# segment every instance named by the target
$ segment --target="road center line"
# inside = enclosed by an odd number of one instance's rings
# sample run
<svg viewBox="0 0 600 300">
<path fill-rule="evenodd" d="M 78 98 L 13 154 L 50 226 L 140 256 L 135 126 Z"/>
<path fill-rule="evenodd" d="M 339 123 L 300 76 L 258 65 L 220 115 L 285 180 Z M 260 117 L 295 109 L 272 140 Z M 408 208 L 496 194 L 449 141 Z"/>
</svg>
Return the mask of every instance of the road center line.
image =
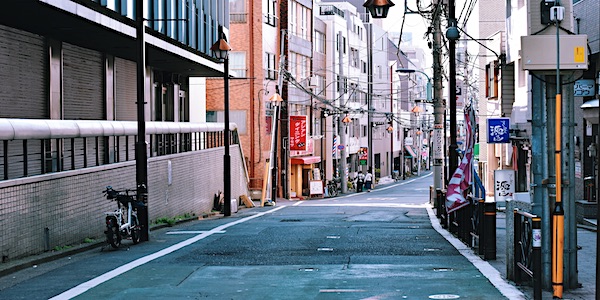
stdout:
<svg viewBox="0 0 600 300">
<path fill-rule="evenodd" d="M 188 239 L 178 243 L 159 251 L 140 258 L 119 267 L 81 284 L 49 299 L 54 300 L 70 299 L 84 293 L 92 288 L 135 268 L 151 261 L 171 253 L 205 238 L 216 233 L 222 233 L 225 229 L 248 221 L 279 210 L 284 208 L 287 206 L 279 206 L 279 207 L 244 218 L 219 226 Z"/>
</svg>

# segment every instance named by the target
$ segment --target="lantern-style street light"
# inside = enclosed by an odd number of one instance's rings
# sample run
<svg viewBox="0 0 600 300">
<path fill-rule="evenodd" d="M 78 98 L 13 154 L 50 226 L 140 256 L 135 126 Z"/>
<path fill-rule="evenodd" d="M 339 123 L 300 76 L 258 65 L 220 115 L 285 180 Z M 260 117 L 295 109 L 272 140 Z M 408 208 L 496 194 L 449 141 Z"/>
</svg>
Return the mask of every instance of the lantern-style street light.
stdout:
<svg viewBox="0 0 600 300">
<path fill-rule="evenodd" d="M 214 44 L 210 48 L 213 52 L 216 58 L 224 61 L 224 152 L 224 216 L 231 216 L 231 175 L 230 148 L 229 112 L 229 63 L 228 54 L 231 49 L 221 28 L 221 38 Z"/>
<path fill-rule="evenodd" d="M 395 5 L 392 1 L 388 0 L 367 0 L 363 5 L 370 13 L 373 19 L 374 18 L 386 18 L 390 7 Z"/>
</svg>

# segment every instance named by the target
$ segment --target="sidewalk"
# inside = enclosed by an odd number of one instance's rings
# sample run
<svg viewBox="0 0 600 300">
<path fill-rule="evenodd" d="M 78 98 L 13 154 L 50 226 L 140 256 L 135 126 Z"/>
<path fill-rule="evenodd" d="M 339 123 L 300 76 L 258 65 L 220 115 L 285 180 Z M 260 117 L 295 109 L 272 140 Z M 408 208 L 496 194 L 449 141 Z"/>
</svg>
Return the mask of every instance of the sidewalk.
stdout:
<svg viewBox="0 0 600 300">
<path fill-rule="evenodd" d="M 595 299 L 596 246 L 596 232 L 582 228 L 578 228 L 577 233 L 577 245 L 581 248 L 578 252 L 577 258 L 578 262 L 578 281 L 582 287 L 575 289 L 565 290 L 563 294 L 563 299 L 585 300 L 590 299 Z M 497 256 L 496 260 L 488 261 L 492 267 L 499 271 L 504 279 L 507 279 L 506 262 L 506 216 L 505 212 L 498 211 L 496 215 L 496 220 Z M 533 288 L 530 286 L 516 286 L 528 297 L 533 300 Z M 543 299 L 552 299 L 552 292 L 544 290 L 542 294 Z"/>
</svg>

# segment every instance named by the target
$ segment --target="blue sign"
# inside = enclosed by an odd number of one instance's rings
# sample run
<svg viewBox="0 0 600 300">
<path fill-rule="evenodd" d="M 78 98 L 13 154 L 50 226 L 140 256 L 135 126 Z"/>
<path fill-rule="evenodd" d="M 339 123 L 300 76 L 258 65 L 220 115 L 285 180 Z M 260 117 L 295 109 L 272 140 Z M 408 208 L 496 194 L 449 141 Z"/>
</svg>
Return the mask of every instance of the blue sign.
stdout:
<svg viewBox="0 0 600 300">
<path fill-rule="evenodd" d="M 510 135 L 509 131 L 510 127 L 510 118 L 488 118 L 487 120 L 488 136 L 487 143 L 510 143 Z"/>
</svg>

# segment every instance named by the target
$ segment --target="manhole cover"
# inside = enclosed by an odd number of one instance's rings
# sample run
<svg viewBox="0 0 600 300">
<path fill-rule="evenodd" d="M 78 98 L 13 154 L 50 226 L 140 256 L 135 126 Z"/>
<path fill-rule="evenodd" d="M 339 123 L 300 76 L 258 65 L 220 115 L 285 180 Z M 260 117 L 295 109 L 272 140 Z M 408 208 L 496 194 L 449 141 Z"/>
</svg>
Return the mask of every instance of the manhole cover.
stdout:
<svg viewBox="0 0 600 300">
<path fill-rule="evenodd" d="M 432 299 L 459 299 L 460 297 L 459 295 L 447 294 L 440 294 L 436 295 L 431 295 L 427 298 Z"/>
</svg>

